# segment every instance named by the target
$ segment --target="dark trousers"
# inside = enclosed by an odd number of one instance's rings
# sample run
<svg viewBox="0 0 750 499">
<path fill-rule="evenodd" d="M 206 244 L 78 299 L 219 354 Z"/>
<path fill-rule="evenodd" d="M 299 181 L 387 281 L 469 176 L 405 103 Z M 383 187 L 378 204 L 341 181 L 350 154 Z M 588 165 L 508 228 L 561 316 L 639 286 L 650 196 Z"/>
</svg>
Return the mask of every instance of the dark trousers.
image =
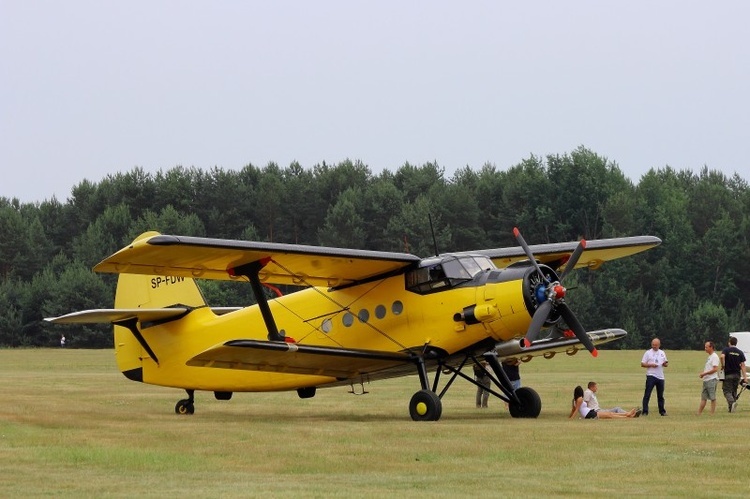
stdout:
<svg viewBox="0 0 750 499">
<path fill-rule="evenodd" d="M 648 406 L 652 391 L 656 386 L 657 394 L 657 398 L 659 413 L 662 415 L 666 414 L 665 405 L 665 401 L 663 395 L 664 393 L 665 381 L 654 376 L 647 376 L 646 379 L 645 390 L 642 405 L 643 414 L 648 414 L 649 412 Z"/>
<path fill-rule="evenodd" d="M 740 378 L 740 374 L 725 374 L 725 378 L 723 382 L 722 390 L 730 408 L 732 403 L 736 401 L 736 395 L 738 390 Z"/>
</svg>

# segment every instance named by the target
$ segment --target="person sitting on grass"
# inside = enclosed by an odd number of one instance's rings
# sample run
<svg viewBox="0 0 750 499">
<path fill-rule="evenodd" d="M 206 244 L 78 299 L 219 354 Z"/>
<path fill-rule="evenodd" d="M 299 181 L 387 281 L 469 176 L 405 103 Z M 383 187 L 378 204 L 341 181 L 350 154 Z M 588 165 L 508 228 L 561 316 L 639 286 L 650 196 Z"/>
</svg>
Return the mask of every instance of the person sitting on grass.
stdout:
<svg viewBox="0 0 750 499">
<path fill-rule="evenodd" d="M 606 419 L 629 418 L 639 417 L 641 413 L 641 410 L 636 408 L 624 413 L 615 413 L 602 410 L 590 409 L 584 399 L 584 389 L 579 385 L 574 388 L 572 407 L 569 419 L 573 419 L 577 412 L 582 419 Z"/>
</svg>

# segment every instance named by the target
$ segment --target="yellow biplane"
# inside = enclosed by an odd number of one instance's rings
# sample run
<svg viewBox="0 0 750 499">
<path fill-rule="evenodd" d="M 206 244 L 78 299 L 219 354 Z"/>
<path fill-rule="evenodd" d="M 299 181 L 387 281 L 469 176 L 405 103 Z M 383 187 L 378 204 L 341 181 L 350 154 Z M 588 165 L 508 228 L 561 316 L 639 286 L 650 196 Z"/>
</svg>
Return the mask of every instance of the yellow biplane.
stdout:
<svg viewBox="0 0 750 499">
<path fill-rule="evenodd" d="M 595 345 L 616 340 L 627 335 L 621 328 L 586 332 L 565 301 L 564 277 L 575 268 L 597 268 L 606 261 L 631 255 L 661 244 L 657 237 L 643 236 L 527 246 L 518 229 L 513 230 L 520 247 L 443 254 L 423 259 L 412 254 L 167 235 L 149 231 L 97 265 L 94 271 L 119 274 L 114 309 L 87 310 L 45 320 L 60 324 L 113 323 L 116 361 L 121 372 L 131 380 L 186 390 L 188 398 L 177 401 L 175 411 L 181 415 L 194 413 L 194 390 L 213 391 L 217 400 L 229 400 L 234 392 L 296 390 L 300 398 L 314 397 L 317 387 L 358 386 L 379 379 L 417 374 L 421 387 L 412 397 L 408 409 L 414 421 L 439 420 L 442 410 L 441 399 L 457 376 L 476 384 L 461 368 L 487 361 L 493 383 L 490 392 L 507 403 L 512 417 L 537 417 L 542 409 L 539 395 L 529 386 L 514 390 L 500 363 L 509 358 L 527 361 L 536 356 L 551 357 L 560 352 L 572 354 L 584 348 L 596 355 Z M 250 283 L 258 304 L 242 308 L 212 307 L 207 305 L 194 279 L 242 280 Z M 306 289 L 270 299 L 264 291 L 266 285 L 303 285 Z M 448 379 L 440 391 L 441 374 Z"/>
</svg>

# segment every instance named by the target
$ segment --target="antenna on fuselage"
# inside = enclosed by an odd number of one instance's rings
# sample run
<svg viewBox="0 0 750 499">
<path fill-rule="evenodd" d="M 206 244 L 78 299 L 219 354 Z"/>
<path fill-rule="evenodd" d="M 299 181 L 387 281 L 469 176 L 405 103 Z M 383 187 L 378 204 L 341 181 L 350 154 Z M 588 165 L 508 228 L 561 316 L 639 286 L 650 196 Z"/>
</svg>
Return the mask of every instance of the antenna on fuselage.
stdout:
<svg viewBox="0 0 750 499">
<path fill-rule="evenodd" d="M 432 238 L 435 252 L 435 256 L 439 255 L 435 233 L 433 226 L 431 215 L 432 214 L 428 213 L 428 218 L 430 226 Z"/>
</svg>

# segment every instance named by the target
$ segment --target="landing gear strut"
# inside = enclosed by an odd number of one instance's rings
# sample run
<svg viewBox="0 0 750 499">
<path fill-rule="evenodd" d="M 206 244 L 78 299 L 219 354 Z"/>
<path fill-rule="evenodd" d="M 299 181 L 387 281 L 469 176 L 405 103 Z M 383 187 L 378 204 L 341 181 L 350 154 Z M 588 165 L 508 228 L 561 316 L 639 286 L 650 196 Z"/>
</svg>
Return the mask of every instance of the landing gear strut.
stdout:
<svg viewBox="0 0 750 499">
<path fill-rule="evenodd" d="M 442 403 L 440 397 L 434 390 L 430 388 L 424 359 L 420 357 L 416 361 L 419 376 L 422 389 L 414 394 L 410 400 L 409 409 L 411 418 L 415 421 L 436 421 L 440 419 L 442 412 Z M 437 386 L 437 377 L 435 385 Z"/>
<path fill-rule="evenodd" d="M 457 377 L 463 378 L 475 385 L 479 386 L 474 379 L 461 372 L 462 368 L 469 362 L 478 363 L 477 358 L 470 352 L 457 367 L 437 359 L 437 371 L 431 387 L 429 383 L 424 357 L 414 358 L 422 389 L 412 396 L 409 406 L 410 417 L 415 421 L 436 421 L 440 419 L 442 412 L 442 404 L 441 399 Z M 536 391 L 528 387 L 524 387 L 514 390 L 511 383 L 501 365 L 495 352 L 488 352 L 482 355 L 494 373 L 495 377 L 488 373 L 493 382 L 494 386 L 488 389 L 490 393 L 507 403 L 511 418 L 537 418 L 541 411 L 541 399 Z M 440 377 L 442 373 L 453 375 L 438 394 L 438 388 Z"/>
<path fill-rule="evenodd" d="M 513 418 L 537 418 L 541 411 L 541 399 L 536 391 L 528 387 L 524 387 L 514 390 L 495 353 L 485 353 L 483 356 L 492 368 L 499 382 L 497 385 L 504 393 L 507 397 L 507 401 L 510 414 Z"/>
<path fill-rule="evenodd" d="M 175 413 L 182 415 L 190 415 L 194 414 L 194 390 L 186 390 L 188 397 L 187 399 L 183 399 L 178 401 L 175 407 Z"/>
</svg>

